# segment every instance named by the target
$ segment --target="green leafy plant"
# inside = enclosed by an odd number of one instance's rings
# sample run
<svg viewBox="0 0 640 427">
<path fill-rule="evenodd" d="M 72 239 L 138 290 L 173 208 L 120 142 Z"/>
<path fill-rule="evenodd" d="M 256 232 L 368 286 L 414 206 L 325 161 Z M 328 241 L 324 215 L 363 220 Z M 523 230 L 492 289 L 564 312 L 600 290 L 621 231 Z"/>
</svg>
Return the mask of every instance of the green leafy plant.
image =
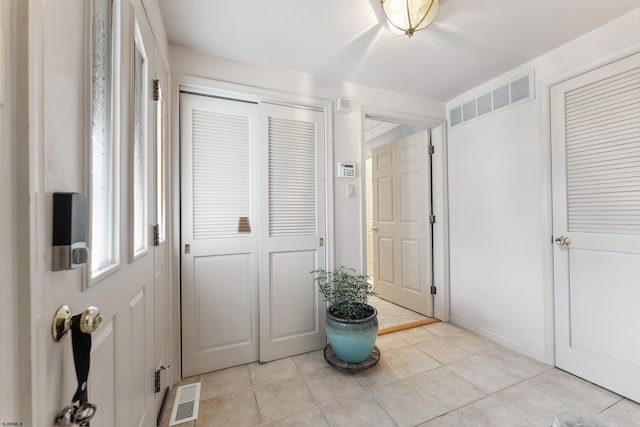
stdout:
<svg viewBox="0 0 640 427">
<path fill-rule="evenodd" d="M 341 318 L 357 320 L 371 316 L 373 309 L 365 303 L 368 296 L 375 296 L 376 294 L 367 276 L 355 274 L 355 270 L 344 266 L 332 271 L 328 271 L 324 269 L 320 269 L 310 272 L 315 275 L 315 280 L 318 284 L 319 291 L 330 305 L 329 310 L 332 315 Z"/>
</svg>

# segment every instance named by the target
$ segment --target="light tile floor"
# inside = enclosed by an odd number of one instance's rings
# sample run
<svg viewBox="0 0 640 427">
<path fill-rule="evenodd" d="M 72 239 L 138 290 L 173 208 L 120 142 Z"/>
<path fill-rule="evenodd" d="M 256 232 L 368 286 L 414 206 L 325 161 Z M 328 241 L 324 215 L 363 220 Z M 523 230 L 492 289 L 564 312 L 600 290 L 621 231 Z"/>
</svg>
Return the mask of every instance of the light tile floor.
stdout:
<svg viewBox="0 0 640 427">
<path fill-rule="evenodd" d="M 374 296 L 375 297 L 368 297 L 367 303 L 375 307 L 378 312 L 377 316 L 379 324 L 379 329 L 383 329 L 408 323 L 420 320 L 424 320 L 428 319 L 427 317 L 415 312 L 382 299 Z"/>
<path fill-rule="evenodd" d="M 320 426 L 324 427 L 419 426 L 439 427 L 526 426 L 551 427 L 556 414 L 571 409 L 578 409 L 597 414 L 619 427 L 640 427 L 640 405 L 569 374 L 506 349 L 482 337 L 447 323 L 437 323 L 377 337 L 377 343 L 382 355 L 380 363 L 372 369 L 355 374 L 345 373 L 327 366 L 321 350 L 260 365 L 253 363 L 185 379 L 181 384 L 202 381 L 199 419 L 184 426 Z M 171 408 L 166 407 L 162 425 L 166 425 Z M 174 397 L 171 393 L 166 403 L 171 406 Z"/>
</svg>

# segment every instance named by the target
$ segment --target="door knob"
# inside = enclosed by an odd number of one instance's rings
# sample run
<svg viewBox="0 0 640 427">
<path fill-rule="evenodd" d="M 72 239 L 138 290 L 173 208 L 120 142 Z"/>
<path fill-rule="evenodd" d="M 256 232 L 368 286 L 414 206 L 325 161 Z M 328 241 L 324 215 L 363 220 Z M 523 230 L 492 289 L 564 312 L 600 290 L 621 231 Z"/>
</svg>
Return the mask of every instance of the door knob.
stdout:
<svg viewBox="0 0 640 427">
<path fill-rule="evenodd" d="M 559 245 L 562 250 L 567 250 L 570 243 L 570 241 L 568 237 L 564 236 L 561 236 L 554 239 L 554 242 Z"/>
<path fill-rule="evenodd" d="M 378 228 L 374 226 L 373 228 L 372 226 L 372 231 L 377 231 L 378 229 Z"/>
<path fill-rule="evenodd" d="M 70 331 L 72 322 L 74 317 L 78 319 L 80 331 L 87 334 L 91 334 L 96 330 L 103 319 L 98 308 L 93 306 L 89 307 L 80 314 L 79 318 L 71 314 L 71 311 L 68 305 L 62 305 L 57 311 L 54 316 L 52 327 L 52 336 L 54 341 L 58 342 Z"/>
</svg>

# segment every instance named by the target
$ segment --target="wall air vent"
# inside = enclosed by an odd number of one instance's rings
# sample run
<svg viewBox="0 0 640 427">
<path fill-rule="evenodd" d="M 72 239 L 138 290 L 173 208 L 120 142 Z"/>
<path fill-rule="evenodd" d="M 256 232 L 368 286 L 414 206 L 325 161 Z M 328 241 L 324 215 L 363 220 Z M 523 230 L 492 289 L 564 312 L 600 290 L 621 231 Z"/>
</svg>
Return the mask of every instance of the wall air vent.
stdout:
<svg viewBox="0 0 640 427">
<path fill-rule="evenodd" d="M 525 75 L 521 75 L 515 78 L 507 79 L 497 83 L 495 87 L 490 91 L 472 99 L 468 99 L 464 102 L 461 102 L 449 109 L 449 124 L 450 128 L 456 127 L 469 122 L 486 116 L 504 108 L 534 99 L 534 71 L 532 70 Z"/>
<path fill-rule="evenodd" d="M 468 121 L 476 117 L 477 117 L 476 105 L 476 101 L 474 98 L 474 100 L 467 102 L 463 105 L 463 121 Z"/>
<path fill-rule="evenodd" d="M 455 126 L 461 123 L 462 123 L 462 108 L 463 107 L 459 106 L 458 107 L 451 109 L 449 113 L 449 118 L 450 124 L 451 126 Z"/>
<path fill-rule="evenodd" d="M 486 94 L 481 96 L 477 98 L 477 104 L 478 116 L 482 116 L 482 115 L 490 113 L 492 110 L 492 93 L 488 93 Z"/>
</svg>

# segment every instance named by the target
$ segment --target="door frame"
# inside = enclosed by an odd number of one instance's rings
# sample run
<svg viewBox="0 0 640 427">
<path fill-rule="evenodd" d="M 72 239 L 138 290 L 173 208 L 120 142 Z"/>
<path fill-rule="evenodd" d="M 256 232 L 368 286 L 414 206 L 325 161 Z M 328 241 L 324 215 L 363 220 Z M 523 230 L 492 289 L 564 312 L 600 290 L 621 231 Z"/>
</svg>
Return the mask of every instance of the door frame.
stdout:
<svg viewBox="0 0 640 427">
<path fill-rule="evenodd" d="M 334 223 L 333 133 L 333 101 L 326 99 L 287 93 L 273 90 L 182 74 L 171 76 L 170 91 L 171 124 L 170 128 L 171 136 L 169 145 L 171 164 L 169 168 L 170 180 L 174 183 L 180 183 L 180 112 L 179 97 L 181 90 L 198 94 L 258 103 L 262 102 L 323 111 L 325 119 L 325 164 L 326 186 L 325 195 L 326 235 L 325 254 L 328 270 L 333 269 L 335 252 Z M 172 245 L 170 258 L 172 270 L 172 311 L 177 322 L 172 326 L 174 333 L 173 338 L 174 352 L 173 359 L 180 368 L 174 370 L 173 383 L 181 380 L 182 353 L 181 320 L 181 218 L 180 214 L 181 204 L 181 196 L 180 185 L 172 193 L 172 200 L 170 200 Z"/>
<path fill-rule="evenodd" d="M 434 305 L 433 316 L 443 321 L 449 321 L 450 317 L 449 264 L 449 234 L 448 211 L 448 184 L 446 123 L 445 119 L 398 111 L 393 111 L 365 105 L 361 110 L 361 126 L 360 161 L 363 166 L 366 161 L 366 126 L 365 119 L 372 119 L 422 127 L 431 131 L 431 141 L 435 151 L 432 158 L 432 183 L 433 213 L 436 217 L 436 222 L 433 229 L 433 265 L 434 283 L 437 288 L 437 293 L 433 297 Z M 362 271 L 367 271 L 366 197 L 361 197 L 361 251 L 362 255 L 361 264 Z M 360 184 L 360 194 L 366 194 L 366 180 L 361 175 Z M 434 132 L 438 128 L 442 130 Z"/>
<path fill-rule="evenodd" d="M 540 99 L 539 106 L 541 133 L 541 155 L 542 172 L 541 176 L 542 216 L 542 229 L 547 238 L 547 244 L 542 247 L 543 254 L 542 259 L 543 294 L 544 344 L 543 362 L 555 366 L 555 305 L 554 296 L 555 286 L 554 282 L 553 241 L 554 232 L 553 227 L 552 165 L 551 161 L 552 151 L 551 124 L 551 88 L 555 85 L 616 61 L 640 52 L 640 42 L 634 46 L 628 47 L 573 68 L 569 71 L 549 77 L 539 82 L 537 93 Z"/>
</svg>

